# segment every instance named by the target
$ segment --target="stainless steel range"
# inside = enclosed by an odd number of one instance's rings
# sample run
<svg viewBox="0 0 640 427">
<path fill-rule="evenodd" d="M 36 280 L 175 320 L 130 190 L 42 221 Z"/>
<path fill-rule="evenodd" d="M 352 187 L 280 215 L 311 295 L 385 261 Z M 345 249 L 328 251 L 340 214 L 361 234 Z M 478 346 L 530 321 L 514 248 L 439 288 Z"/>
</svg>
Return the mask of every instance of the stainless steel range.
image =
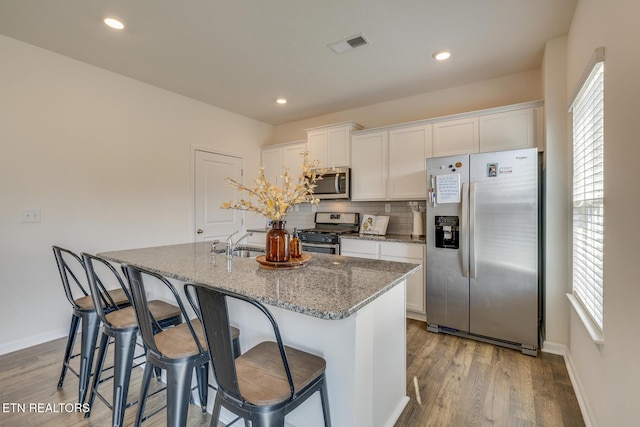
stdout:
<svg viewBox="0 0 640 427">
<path fill-rule="evenodd" d="M 341 213 L 319 212 L 315 214 L 315 228 L 298 231 L 302 245 L 302 250 L 308 252 L 316 252 L 332 254 L 340 254 L 340 234 L 357 233 L 359 229 L 359 222 L 360 218 L 359 213 Z"/>
</svg>

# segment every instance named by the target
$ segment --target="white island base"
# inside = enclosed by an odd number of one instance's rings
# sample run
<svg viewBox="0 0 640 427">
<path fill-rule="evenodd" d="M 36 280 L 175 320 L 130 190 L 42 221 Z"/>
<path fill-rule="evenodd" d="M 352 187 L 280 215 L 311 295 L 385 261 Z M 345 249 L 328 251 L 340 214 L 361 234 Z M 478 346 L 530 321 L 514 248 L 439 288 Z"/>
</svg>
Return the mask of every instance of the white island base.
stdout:
<svg viewBox="0 0 640 427">
<path fill-rule="evenodd" d="M 276 319 L 285 344 L 323 357 L 327 362 L 326 370 L 332 427 L 393 427 L 409 399 L 406 394 L 405 280 L 398 284 L 369 303 L 347 318 L 339 320 L 325 320 L 272 306 L 268 307 Z M 268 337 L 267 320 L 244 302 L 230 301 L 230 321 L 241 329 L 240 343 L 242 349 L 247 349 Z M 300 427 L 319 427 L 324 426 L 319 393 L 317 393 L 285 417 L 286 425 Z M 228 425 L 235 417 L 223 409 L 221 421 Z"/>
</svg>

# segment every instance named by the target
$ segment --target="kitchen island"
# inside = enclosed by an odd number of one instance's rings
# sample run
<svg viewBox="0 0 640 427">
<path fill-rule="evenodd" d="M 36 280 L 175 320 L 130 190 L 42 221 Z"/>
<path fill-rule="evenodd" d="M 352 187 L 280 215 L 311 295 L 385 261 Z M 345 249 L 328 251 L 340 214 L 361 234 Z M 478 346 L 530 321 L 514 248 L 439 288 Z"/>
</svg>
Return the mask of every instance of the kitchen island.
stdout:
<svg viewBox="0 0 640 427">
<path fill-rule="evenodd" d="M 312 258 L 305 267 L 293 270 L 268 270 L 261 268 L 254 258 L 226 258 L 223 254 L 211 255 L 209 243 L 203 242 L 100 253 L 106 259 L 149 269 L 179 282 L 192 281 L 232 291 L 255 298 L 268 306 L 278 322 L 285 344 L 322 356 L 327 360 L 327 380 L 332 423 L 334 427 L 371 426 L 393 426 L 406 404 L 405 286 L 406 278 L 421 268 L 413 264 L 312 253 Z M 243 351 L 269 337 L 269 324 L 248 306 L 237 301 L 230 301 L 230 320 L 241 329 L 240 343 Z M 319 395 L 313 397 L 287 416 L 287 426 L 323 426 Z"/>
</svg>

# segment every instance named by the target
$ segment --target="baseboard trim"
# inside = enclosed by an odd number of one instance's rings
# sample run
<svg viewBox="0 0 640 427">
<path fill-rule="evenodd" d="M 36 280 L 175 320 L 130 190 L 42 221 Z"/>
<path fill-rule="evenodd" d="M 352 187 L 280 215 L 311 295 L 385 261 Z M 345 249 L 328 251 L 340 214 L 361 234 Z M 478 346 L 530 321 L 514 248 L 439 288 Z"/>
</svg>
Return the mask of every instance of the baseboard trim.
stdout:
<svg viewBox="0 0 640 427">
<path fill-rule="evenodd" d="M 386 427 L 393 427 L 398 419 L 399 419 L 404 409 L 410 400 L 409 396 L 404 396 L 400 401 L 385 424 Z"/>
<path fill-rule="evenodd" d="M 583 386 L 577 371 L 576 371 L 574 363 L 569 350 L 565 345 L 565 348 L 563 356 L 565 360 L 566 367 L 583 417 L 584 422 L 586 427 L 593 427 L 598 425 L 593 415 L 593 411 L 589 402 Z"/>
<path fill-rule="evenodd" d="M 547 353 L 563 356 L 566 359 L 567 348 L 566 345 L 554 342 L 544 341 L 542 345 L 541 351 Z"/>
<path fill-rule="evenodd" d="M 68 335 L 68 329 L 62 329 L 51 331 L 46 333 L 28 337 L 23 339 L 0 345 L 0 355 L 7 354 L 16 351 L 21 350 L 40 344 L 64 337 Z"/>
<path fill-rule="evenodd" d="M 410 319 L 421 321 L 426 323 L 426 314 L 422 313 L 418 313 L 410 311 L 408 311 L 406 312 L 406 316 L 409 320 Z"/>
</svg>

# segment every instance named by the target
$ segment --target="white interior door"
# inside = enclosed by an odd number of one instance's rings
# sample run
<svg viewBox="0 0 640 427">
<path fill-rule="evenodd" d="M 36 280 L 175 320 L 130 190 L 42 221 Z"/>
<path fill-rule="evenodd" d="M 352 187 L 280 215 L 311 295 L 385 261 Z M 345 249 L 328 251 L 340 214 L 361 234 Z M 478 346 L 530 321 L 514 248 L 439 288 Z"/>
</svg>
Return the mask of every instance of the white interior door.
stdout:
<svg viewBox="0 0 640 427">
<path fill-rule="evenodd" d="M 194 184 L 195 196 L 195 206 L 194 210 L 195 218 L 195 241 L 202 241 L 218 239 L 222 241 L 232 233 L 243 228 L 243 222 L 244 212 L 231 209 L 221 209 L 222 202 L 235 201 L 238 197 L 238 191 L 227 183 L 226 178 L 231 178 L 242 183 L 242 158 L 200 150 L 195 150 Z"/>
</svg>

